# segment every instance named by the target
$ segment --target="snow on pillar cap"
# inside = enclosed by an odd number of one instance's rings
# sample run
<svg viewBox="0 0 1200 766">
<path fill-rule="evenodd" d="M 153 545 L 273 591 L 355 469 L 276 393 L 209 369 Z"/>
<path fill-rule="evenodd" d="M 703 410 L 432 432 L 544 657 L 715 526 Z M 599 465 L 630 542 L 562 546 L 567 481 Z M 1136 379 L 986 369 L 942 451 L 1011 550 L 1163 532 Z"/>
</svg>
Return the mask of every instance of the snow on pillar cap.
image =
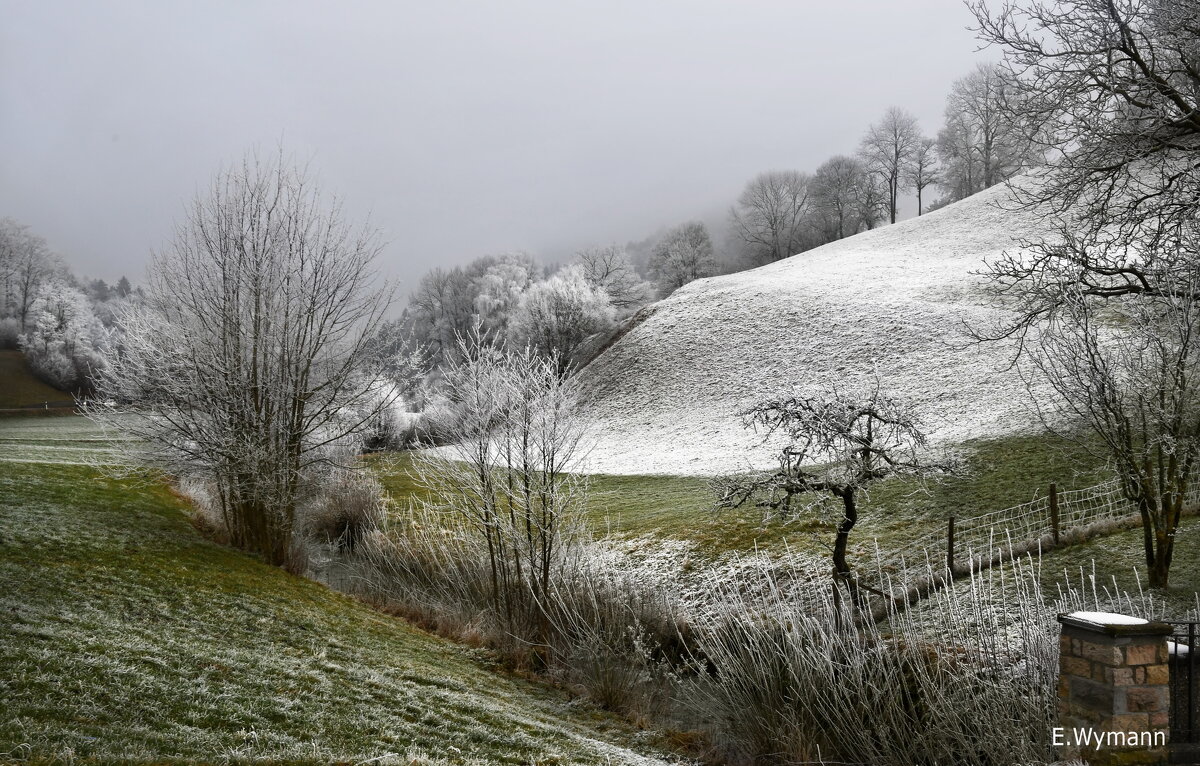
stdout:
<svg viewBox="0 0 1200 766">
<path fill-rule="evenodd" d="M 1058 619 L 1064 626 L 1112 636 L 1147 635 L 1166 635 L 1172 633 L 1172 627 L 1166 623 L 1148 621 L 1144 619 L 1116 613 L 1088 611 L 1078 611 L 1067 614 L 1060 614 Z"/>
<path fill-rule="evenodd" d="M 1141 625 L 1150 624 L 1147 620 L 1117 613 L 1103 612 L 1078 611 L 1068 614 L 1067 616 L 1083 622 L 1089 622 L 1098 625 Z"/>
</svg>

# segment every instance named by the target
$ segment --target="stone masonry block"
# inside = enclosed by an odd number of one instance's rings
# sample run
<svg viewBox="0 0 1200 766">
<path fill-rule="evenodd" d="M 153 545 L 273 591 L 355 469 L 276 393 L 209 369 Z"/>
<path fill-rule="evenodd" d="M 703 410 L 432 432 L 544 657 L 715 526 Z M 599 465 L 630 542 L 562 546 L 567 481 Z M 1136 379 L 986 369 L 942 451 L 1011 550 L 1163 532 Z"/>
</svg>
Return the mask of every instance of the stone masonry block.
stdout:
<svg viewBox="0 0 1200 766">
<path fill-rule="evenodd" d="M 1168 709 L 1168 689 L 1164 686 L 1143 686 L 1127 688 L 1125 692 L 1126 708 L 1129 712 L 1160 712 Z"/>
<path fill-rule="evenodd" d="M 1073 703 L 1086 709 L 1103 714 L 1113 710 L 1114 702 L 1114 689 L 1106 684 L 1087 679 L 1077 678 L 1070 678 L 1070 698 Z"/>
<path fill-rule="evenodd" d="M 1126 663 L 1132 666 L 1157 664 L 1160 660 L 1158 658 L 1158 649 L 1163 642 L 1157 642 L 1153 643 L 1134 644 L 1125 648 Z"/>
<path fill-rule="evenodd" d="M 1169 683 L 1169 672 L 1167 664 L 1157 664 L 1153 665 L 1149 665 L 1144 668 L 1145 678 L 1145 683 L 1153 685 L 1164 685 Z"/>
<path fill-rule="evenodd" d="M 1134 671 L 1129 668 L 1119 668 L 1103 667 L 1105 681 L 1115 686 L 1130 686 L 1134 684 L 1135 680 Z"/>
<path fill-rule="evenodd" d="M 1083 642 L 1081 656 L 1089 660 L 1108 666 L 1121 666 L 1126 662 L 1120 647 L 1114 645 L 1089 642 Z"/>
<path fill-rule="evenodd" d="M 1092 678 L 1092 663 L 1088 660 L 1079 657 L 1067 656 L 1060 659 L 1060 670 L 1065 674 L 1077 677 L 1088 678 Z"/>
</svg>

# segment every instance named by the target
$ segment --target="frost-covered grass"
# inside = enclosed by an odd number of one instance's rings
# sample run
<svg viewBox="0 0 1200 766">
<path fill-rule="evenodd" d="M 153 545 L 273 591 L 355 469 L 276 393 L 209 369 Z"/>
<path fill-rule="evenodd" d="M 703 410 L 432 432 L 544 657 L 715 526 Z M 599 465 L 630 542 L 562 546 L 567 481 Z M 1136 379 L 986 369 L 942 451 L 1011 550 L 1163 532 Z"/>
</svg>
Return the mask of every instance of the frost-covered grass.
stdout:
<svg viewBox="0 0 1200 766">
<path fill-rule="evenodd" d="M 0 462 L 0 756 L 44 762 L 226 761 L 428 763 L 653 763 L 627 749 L 634 736 L 620 723 L 571 704 L 557 691 L 495 671 L 486 655 L 450 644 L 351 599 L 203 539 L 188 523 L 184 504 L 161 485 L 110 479 L 85 466 Z"/>
<path fill-rule="evenodd" d="M 945 529 L 947 516 L 967 517 L 1014 506 L 1045 492 L 1052 481 L 1062 489 L 1090 486 L 1109 477 L 1097 461 L 1075 442 L 1051 435 L 1017 436 L 972 441 L 961 446 L 966 459 L 962 474 L 923 484 L 907 479 L 892 479 L 874 487 L 861 505 L 859 523 L 852 536 L 852 549 L 859 557 L 871 556 L 877 543 L 886 553 L 924 535 Z M 715 514 L 712 510 L 713 496 L 704 477 L 602 474 L 590 477 L 589 512 L 594 533 L 626 539 L 670 540 L 688 543 L 705 558 L 731 553 L 783 549 L 820 553 L 831 542 L 839 519 L 837 508 L 802 514 L 791 520 L 764 520 L 759 510 L 751 507 Z M 403 453 L 371 458 L 387 490 L 400 502 L 420 491 L 408 474 L 409 456 Z"/>
<path fill-rule="evenodd" d="M 21 351 L 0 351 L 0 409 L 39 404 L 50 401 L 66 401 L 72 399 L 71 395 L 44 383 L 33 376 Z"/>
<path fill-rule="evenodd" d="M 57 417 L 22 417 L 0 418 L 0 461 L 30 461 L 89 464 L 111 460 L 114 456 L 113 443 L 93 422 L 77 414 Z"/>
</svg>

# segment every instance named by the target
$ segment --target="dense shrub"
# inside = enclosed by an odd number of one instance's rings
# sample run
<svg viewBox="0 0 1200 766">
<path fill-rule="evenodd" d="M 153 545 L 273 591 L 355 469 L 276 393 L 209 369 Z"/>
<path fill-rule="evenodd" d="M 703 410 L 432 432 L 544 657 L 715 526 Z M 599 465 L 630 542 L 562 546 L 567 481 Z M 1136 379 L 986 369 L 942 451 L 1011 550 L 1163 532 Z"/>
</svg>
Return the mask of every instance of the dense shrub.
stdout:
<svg viewBox="0 0 1200 766">
<path fill-rule="evenodd" d="M 364 473 L 338 469 L 322 479 L 316 495 L 299 509 L 299 531 L 302 538 L 333 546 L 341 550 L 352 551 L 372 532 L 380 527 L 384 519 L 383 490 L 377 481 Z"/>
<path fill-rule="evenodd" d="M 108 346 L 109 332 L 95 316 L 85 294 L 61 281 L 51 281 L 41 286 L 31 306 L 26 331 L 19 336 L 18 341 L 34 374 L 54 387 L 68 391 L 86 390 L 90 378 L 104 366 L 104 353 Z"/>
</svg>

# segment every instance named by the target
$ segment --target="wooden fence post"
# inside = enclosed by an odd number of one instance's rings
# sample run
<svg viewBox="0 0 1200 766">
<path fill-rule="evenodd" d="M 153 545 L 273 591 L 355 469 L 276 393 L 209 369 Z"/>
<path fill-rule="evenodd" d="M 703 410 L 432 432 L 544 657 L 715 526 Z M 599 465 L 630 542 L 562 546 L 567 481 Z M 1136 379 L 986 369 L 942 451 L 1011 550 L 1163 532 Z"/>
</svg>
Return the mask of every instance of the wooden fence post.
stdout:
<svg viewBox="0 0 1200 766">
<path fill-rule="evenodd" d="M 955 519 L 954 515 L 950 515 L 948 521 L 947 556 L 947 567 L 952 576 L 953 575 L 955 563 L 955 553 L 954 549 L 955 535 Z"/>
<path fill-rule="evenodd" d="M 1056 483 L 1052 482 L 1049 486 L 1049 508 L 1054 544 L 1058 545 L 1060 541 L 1060 525 L 1058 499 Z"/>
</svg>

